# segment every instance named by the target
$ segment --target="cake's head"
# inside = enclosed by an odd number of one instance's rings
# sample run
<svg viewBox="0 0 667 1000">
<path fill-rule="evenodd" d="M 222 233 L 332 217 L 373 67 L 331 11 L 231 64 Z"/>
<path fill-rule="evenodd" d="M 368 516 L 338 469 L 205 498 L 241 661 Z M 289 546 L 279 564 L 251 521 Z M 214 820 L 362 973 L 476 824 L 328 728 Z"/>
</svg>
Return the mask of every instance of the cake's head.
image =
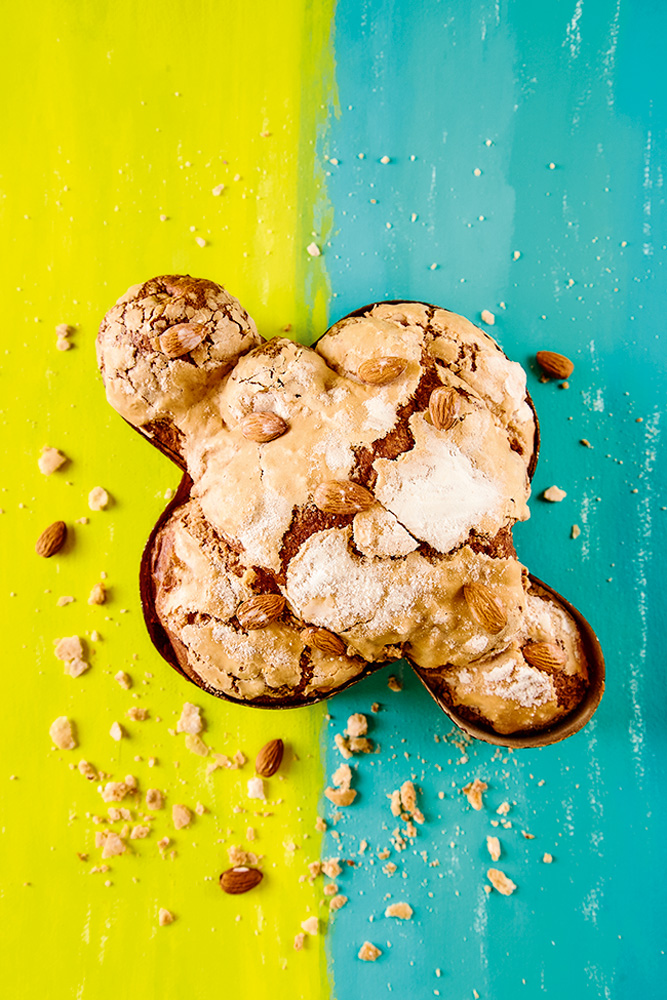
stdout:
<svg viewBox="0 0 667 1000">
<path fill-rule="evenodd" d="M 530 479 L 537 456 L 538 428 L 521 367 L 508 359 L 489 336 L 458 315 L 418 302 L 379 303 L 339 321 L 311 349 L 283 338 L 264 341 L 237 300 L 211 281 L 166 275 L 130 289 L 106 315 L 98 335 L 98 355 L 109 401 L 127 421 L 175 460 L 185 473 L 179 492 L 156 527 L 144 554 L 142 581 L 144 608 L 153 639 L 169 661 L 210 693 L 249 704 L 292 706 L 326 698 L 382 663 L 406 657 L 447 712 L 509 743 L 515 734 L 549 730 L 584 702 L 594 707 L 601 691 L 595 641 L 574 609 L 532 579 L 516 558 L 511 532 L 514 522 L 527 519 Z M 591 694 L 591 666 L 597 681 Z"/>
</svg>

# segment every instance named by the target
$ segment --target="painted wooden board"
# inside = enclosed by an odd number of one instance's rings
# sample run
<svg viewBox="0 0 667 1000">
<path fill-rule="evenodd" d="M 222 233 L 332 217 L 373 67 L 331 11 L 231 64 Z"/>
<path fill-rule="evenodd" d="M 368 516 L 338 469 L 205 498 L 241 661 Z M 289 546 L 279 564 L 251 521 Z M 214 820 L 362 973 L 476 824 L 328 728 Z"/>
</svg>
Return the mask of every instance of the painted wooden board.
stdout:
<svg viewBox="0 0 667 1000">
<path fill-rule="evenodd" d="M 151 997 L 337 998 L 369 997 L 662 997 L 666 905 L 660 875 L 667 808 L 660 755 L 665 745 L 664 597 L 662 583 L 667 497 L 662 428 L 665 419 L 666 93 L 662 54 L 667 8 L 634 0 L 373 2 L 131 4 L 66 1 L 5 11 L 3 138 L 0 173 L 5 325 L 0 391 L 3 467 L 0 523 L 5 688 L 0 803 L 0 952 L 6 996 L 100 999 L 128 991 Z M 179 475 L 107 406 L 93 355 L 96 328 L 104 312 L 129 285 L 167 271 L 221 280 L 244 303 L 266 336 L 284 330 L 306 343 L 346 312 L 377 299 L 407 297 L 441 304 L 481 323 L 482 309 L 496 314 L 492 334 L 527 371 L 543 434 L 530 520 L 514 532 L 520 559 L 579 607 L 595 626 L 607 657 L 608 691 L 592 724 L 565 743 L 538 751 L 510 753 L 462 742 L 404 663 L 391 666 L 320 707 L 280 713 L 238 708 L 203 696 L 164 665 L 149 643 L 141 618 L 137 574 L 142 546 Z M 378 752 L 353 761 L 358 799 L 338 820 L 322 793 L 341 758 L 333 743 L 352 711 L 367 713 Z M 131 819 L 108 822 L 108 805 L 75 766 L 83 758 L 117 782 L 132 773 L 141 789 L 164 789 L 167 805 L 149 821 L 142 797 L 110 805 L 131 810 Z M 247 897 L 226 897 L 216 883 L 234 845 L 263 855 L 264 882 Z M 247 799 L 252 757 L 274 735 L 288 742 L 287 766 L 267 784 L 268 802 Z M 407 778 L 416 783 L 425 821 L 403 845 L 386 797 Z M 540 383 L 533 356 L 541 347 L 562 351 L 576 362 L 568 389 Z M 307 864 L 322 857 L 348 860 L 336 882 L 348 903 L 330 920 L 323 876 L 309 882 Z M 201 705 L 209 757 L 191 754 L 175 727 L 185 700 Z M 85 637 L 90 669 L 77 679 L 64 675 L 52 641 L 74 633 Z M 48 561 L 32 555 L 37 535 L 58 517 L 71 527 L 67 549 Z M 510 898 L 486 890 L 489 834 L 501 840 L 501 867 L 519 888 Z M 125 855 L 103 860 L 95 832 L 149 825 Z M 61 714 L 76 720 L 78 748 L 52 750 L 48 727 Z M 43 445 L 61 448 L 70 461 L 48 478 L 36 465 Z M 460 788 L 477 776 L 488 784 L 483 810 L 473 811 Z M 213 752 L 233 756 L 239 749 L 250 759 L 242 768 L 207 771 Z M 293 938 L 309 915 L 318 915 L 320 932 L 295 953 Z M 171 807 L 204 805 L 187 829 L 174 830 Z M 87 497 L 94 486 L 105 486 L 113 500 L 105 511 L 90 511 Z M 90 607 L 87 596 L 104 571 L 110 600 Z M 411 921 L 384 916 L 387 904 L 403 900 L 414 909 Z M 69 351 L 56 350 L 55 326 L 73 325 Z M 356 957 L 366 939 L 383 951 L 374 964 Z M 555 483 L 568 493 L 559 505 L 539 499 Z M 171 926 L 157 925 L 160 906 L 175 914 Z M 121 669 L 133 678 L 128 691 L 113 679 Z M 149 709 L 145 722 L 127 716 L 132 706 Z M 117 720 L 127 735 L 115 742 L 108 731 Z"/>
</svg>

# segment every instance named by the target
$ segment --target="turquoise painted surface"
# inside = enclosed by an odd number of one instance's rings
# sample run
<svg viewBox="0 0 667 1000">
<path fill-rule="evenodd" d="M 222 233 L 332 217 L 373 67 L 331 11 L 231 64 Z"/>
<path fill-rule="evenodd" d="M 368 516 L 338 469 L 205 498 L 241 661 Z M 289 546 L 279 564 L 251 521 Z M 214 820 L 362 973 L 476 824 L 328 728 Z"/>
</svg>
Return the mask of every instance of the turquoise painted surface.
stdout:
<svg viewBox="0 0 667 1000">
<path fill-rule="evenodd" d="M 386 669 L 331 702 L 327 748 L 329 773 L 341 762 L 332 743 L 350 713 L 381 703 L 371 733 L 381 752 L 355 762 L 358 800 L 327 833 L 327 853 L 354 861 L 337 882 L 350 901 L 336 917 L 328 941 L 334 998 L 372 996 L 480 998 L 553 997 L 655 998 L 664 996 L 665 893 L 662 884 L 662 835 L 667 817 L 662 765 L 665 748 L 665 602 L 662 585 L 667 497 L 664 453 L 660 450 L 666 388 L 664 298 L 667 232 L 663 187 L 666 153 L 665 71 L 660 47 L 667 30 L 666 5 L 617 0 L 379 3 L 339 0 L 335 19 L 337 75 L 341 114 L 329 123 L 327 184 L 334 209 L 333 233 L 324 250 L 333 292 L 332 321 L 368 301 L 405 296 L 441 304 L 478 321 L 482 308 L 496 313 L 495 334 L 508 354 L 526 366 L 544 437 L 529 522 L 514 531 L 519 557 L 535 572 L 574 602 L 597 629 L 608 661 L 608 689 L 598 714 L 584 732 L 556 747 L 513 755 L 475 744 L 465 752 L 443 740 L 451 728 L 405 665 Z M 420 786 L 425 822 L 412 846 L 397 853 L 389 840 L 395 826 L 386 795 L 410 777 Z M 531 358 L 540 347 L 562 351 L 577 363 L 568 391 L 539 383 Z M 500 866 L 520 887 L 510 899 L 484 892 L 487 834 L 499 835 L 503 850 Z M 458 790 L 475 776 L 489 783 L 486 809 L 474 813 Z M 384 918 L 386 903 L 405 899 L 415 908 L 411 923 Z M 364 939 L 384 950 L 374 966 L 355 957 Z M 558 506 L 537 499 L 554 482 L 569 494 Z M 387 877 L 376 854 L 387 847 L 399 871 Z M 387 676 L 398 671 L 405 681 L 402 693 L 388 691 Z M 496 810 L 504 800 L 511 804 L 505 827 Z M 571 525 L 580 525 L 581 537 L 570 539 Z"/>
</svg>

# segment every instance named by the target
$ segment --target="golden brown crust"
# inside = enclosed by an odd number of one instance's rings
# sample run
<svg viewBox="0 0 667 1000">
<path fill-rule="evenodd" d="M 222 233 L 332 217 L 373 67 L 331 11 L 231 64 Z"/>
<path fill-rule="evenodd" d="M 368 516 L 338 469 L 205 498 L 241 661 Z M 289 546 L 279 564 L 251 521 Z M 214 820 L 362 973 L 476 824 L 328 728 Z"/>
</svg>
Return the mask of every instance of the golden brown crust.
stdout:
<svg viewBox="0 0 667 1000">
<path fill-rule="evenodd" d="M 339 322 L 310 349 L 280 337 L 264 343 L 239 303 L 214 282 L 173 275 L 152 279 L 123 296 L 102 323 L 97 346 L 109 399 L 127 420 L 188 472 L 177 495 L 151 536 L 142 565 L 142 594 L 148 626 L 159 649 L 178 670 L 214 694 L 255 704 L 306 704 L 353 682 L 376 665 L 406 653 L 422 673 L 465 713 L 485 712 L 486 722 L 504 731 L 550 724 L 573 704 L 585 686 L 585 658 L 555 676 L 539 695 L 522 662 L 518 687 L 508 663 L 529 639 L 559 640 L 564 621 L 544 600 L 537 625 L 525 569 L 517 562 L 511 532 L 517 519 L 525 519 L 538 438 L 537 425 L 521 368 L 508 360 L 492 339 L 460 316 L 418 302 L 378 303 Z M 488 589 L 503 612 L 492 629 L 464 598 L 466 585 Z M 481 679 L 487 669 L 504 669 L 497 686 L 503 706 L 490 710 Z M 242 612 L 268 595 L 281 598 L 281 610 L 274 615 L 249 617 Z M 527 685 L 541 704 L 531 717 L 522 703 Z M 324 649 L 307 640 L 315 629 L 332 636 Z M 465 679 L 452 687 L 453 670 Z"/>
</svg>

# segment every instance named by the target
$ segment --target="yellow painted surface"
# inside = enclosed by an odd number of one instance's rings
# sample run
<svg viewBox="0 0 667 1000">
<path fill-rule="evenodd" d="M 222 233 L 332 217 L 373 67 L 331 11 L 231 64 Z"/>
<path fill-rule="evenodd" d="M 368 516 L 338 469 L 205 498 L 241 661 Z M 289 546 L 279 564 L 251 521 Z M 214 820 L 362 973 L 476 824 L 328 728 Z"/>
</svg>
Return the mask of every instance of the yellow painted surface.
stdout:
<svg viewBox="0 0 667 1000">
<path fill-rule="evenodd" d="M 309 258 L 304 248 L 328 223 L 317 143 L 332 93 L 331 1 L 279 3 L 195 2 L 188 4 L 71 1 L 5 9 L 3 20 L 3 139 L 0 154 L 0 210 L 3 289 L 3 352 L 0 388 L 3 663 L 2 762 L 0 771 L 2 978 L 5 997 L 94 998 L 125 995 L 205 998 L 228 994 L 277 999 L 327 995 L 321 937 L 296 954 L 291 944 L 302 919 L 320 912 L 318 896 L 300 877 L 320 850 L 315 820 L 322 779 L 319 746 L 322 708 L 273 713 L 231 706 L 208 697 L 175 674 L 156 654 L 144 629 L 138 595 L 138 566 L 144 542 L 178 479 L 177 469 L 122 422 L 106 403 L 94 356 L 96 327 L 107 308 L 130 285 L 160 273 L 184 272 L 219 280 L 240 298 L 267 337 L 291 322 L 294 336 L 305 339 L 325 321 L 327 289 L 323 260 Z M 74 767 L 82 757 L 118 781 L 132 773 L 141 787 L 165 789 L 168 807 L 154 817 L 151 834 L 101 872 L 94 817 L 108 815 L 95 781 L 87 781 Z M 220 754 L 241 751 L 251 759 L 242 769 L 206 774 L 207 761 L 186 750 L 183 735 L 171 735 L 186 699 L 203 707 L 206 743 Z M 247 896 L 225 897 L 216 883 L 232 843 L 263 854 L 264 883 Z M 267 781 L 268 803 L 249 801 L 245 787 L 257 749 L 275 735 L 289 746 L 281 776 Z M 85 637 L 91 669 L 77 680 L 67 676 L 53 654 L 53 640 L 75 634 Z M 35 556 L 34 543 L 44 527 L 57 518 L 68 522 L 69 540 L 64 552 L 46 561 Z M 54 751 L 47 730 L 60 714 L 76 721 L 78 749 Z M 47 479 L 38 471 L 37 457 L 45 444 L 63 450 L 70 462 Z M 173 830 L 171 805 L 207 808 L 186 830 Z M 105 571 L 110 601 L 99 608 L 87 605 L 88 593 Z M 88 492 L 101 484 L 113 499 L 106 511 L 89 511 Z M 73 324 L 72 350 L 56 351 L 55 325 Z M 135 704 L 149 709 L 149 720 L 135 723 L 126 714 Z M 141 800 L 125 799 L 134 822 L 146 813 Z M 157 927 L 159 906 L 176 914 L 172 926 Z M 122 668 L 134 678 L 127 692 L 112 678 Z M 127 736 L 117 743 L 108 734 L 113 721 L 121 722 Z M 162 857 L 157 842 L 166 835 L 172 840 Z M 58 608 L 60 596 L 73 596 L 74 602 Z"/>
</svg>

